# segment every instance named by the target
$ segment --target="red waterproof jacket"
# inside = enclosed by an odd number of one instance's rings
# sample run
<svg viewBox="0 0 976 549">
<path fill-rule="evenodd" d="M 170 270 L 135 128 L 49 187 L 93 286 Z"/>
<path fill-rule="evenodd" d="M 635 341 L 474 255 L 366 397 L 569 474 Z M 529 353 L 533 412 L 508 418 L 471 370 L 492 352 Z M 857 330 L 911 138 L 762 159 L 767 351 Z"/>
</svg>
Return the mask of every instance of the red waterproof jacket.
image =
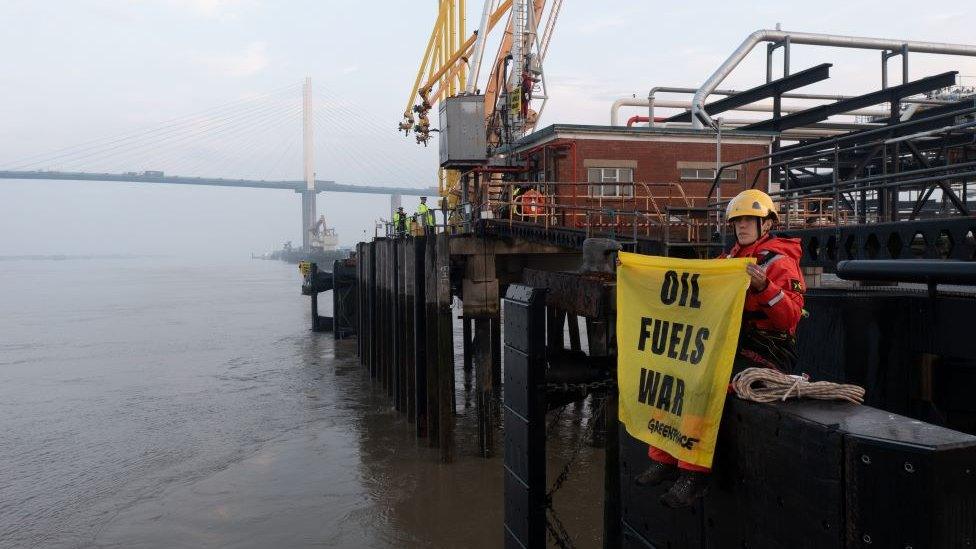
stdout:
<svg viewBox="0 0 976 549">
<path fill-rule="evenodd" d="M 751 245 L 743 247 L 736 244 L 726 257 L 755 257 L 759 265 L 764 267 L 768 283 L 764 291 L 756 292 L 750 287 L 746 295 L 743 315 L 744 321 L 761 330 L 770 330 L 794 334 L 803 311 L 805 286 L 799 264 L 802 253 L 800 239 L 778 237 L 767 234 Z"/>
</svg>

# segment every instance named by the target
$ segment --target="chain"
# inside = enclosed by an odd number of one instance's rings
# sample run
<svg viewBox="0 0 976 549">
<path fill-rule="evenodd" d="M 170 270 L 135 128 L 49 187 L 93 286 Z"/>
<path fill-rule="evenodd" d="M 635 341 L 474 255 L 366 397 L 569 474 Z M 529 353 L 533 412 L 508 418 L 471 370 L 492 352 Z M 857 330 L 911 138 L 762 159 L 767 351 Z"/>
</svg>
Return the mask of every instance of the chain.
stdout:
<svg viewBox="0 0 976 549">
<path fill-rule="evenodd" d="M 584 395 L 590 392 L 598 392 L 602 390 L 609 390 L 617 386 L 614 378 L 609 377 L 600 381 L 584 383 L 548 383 L 544 385 L 547 394 L 556 393 L 564 393 L 573 391 L 577 391 Z"/>
<path fill-rule="evenodd" d="M 546 431 L 547 434 L 550 433 L 555 426 L 557 424 L 563 413 L 567 408 L 569 403 L 562 406 L 558 409 L 554 415 L 553 419 L 551 420 L 547 426 Z"/>
<path fill-rule="evenodd" d="M 605 411 L 607 399 L 603 399 L 599 407 L 593 415 L 570 458 L 566 463 L 547 494 L 547 504 L 551 509 L 552 501 L 552 497 L 555 492 L 559 490 L 568 477 L 571 469 L 577 459 L 598 422 L 602 418 Z"/>
<path fill-rule="evenodd" d="M 571 537 L 563 524 L 550 505 L 547 509 L 547 520 L 546 525 L 557 546 L 563 549 L 571 549 L 575 547 Z"/>
<path fill-rule="evenodd" d="M 596 426 L 599 420 L 603 418 L 606 408 L 607 399 L 603 399 L 599 407 L 594 413 L 571 456 L 564 466 L 546 495 L 547 521 L 547 526 L 557 545 L 561 548 L 573 548 L 575 545 L 553 507 L 553 496 L 562 486 L 568 478 L 571 470 Z M 592 384 L 555 384 L 559 387 L 566 385 L 578 385 L 589 386 L 598 385 L 602 387 L 608 386 L 608 382 L 613 383 L 612 379 Z M 565 408 L 564 405 L 557 414 L 557 419 Z"/>
</svg>

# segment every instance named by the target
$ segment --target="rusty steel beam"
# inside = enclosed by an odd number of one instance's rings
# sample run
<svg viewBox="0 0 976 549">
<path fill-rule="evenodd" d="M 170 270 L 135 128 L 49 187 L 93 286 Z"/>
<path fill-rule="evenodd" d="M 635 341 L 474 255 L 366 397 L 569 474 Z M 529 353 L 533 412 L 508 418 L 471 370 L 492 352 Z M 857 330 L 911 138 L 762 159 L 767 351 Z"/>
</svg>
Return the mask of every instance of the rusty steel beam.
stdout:
<svg viewBox="0 0 976 549">
<path fill-rule="evenodd" d="M 536 288 L 544 288 L 548 290 L 546 300 L 547 305 L 579 316 L 598 317 L 611 310 L 610 293 L 606 289 L 615 282 L 611 276 L 592 273 L 583 274 L 581 273 L 544 271 L 526 268 L 523 273 L 524 283 L 528 286 Z"/>
</svg>

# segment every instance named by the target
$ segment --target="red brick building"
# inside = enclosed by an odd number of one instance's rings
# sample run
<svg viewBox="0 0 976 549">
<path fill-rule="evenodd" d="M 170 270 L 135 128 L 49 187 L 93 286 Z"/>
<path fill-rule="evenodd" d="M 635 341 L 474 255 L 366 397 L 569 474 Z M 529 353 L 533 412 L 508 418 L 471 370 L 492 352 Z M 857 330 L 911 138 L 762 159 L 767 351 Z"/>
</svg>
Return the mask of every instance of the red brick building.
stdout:
<svg viewBox="0 0 976 549">
<path fill-rule="evenodd" d="M 714 131 L 655 127 L 619 127 L 557 124 L 539 130 L 521 139 L 511 152 L 532 168 L 525 180 L 539 183 L 538 188 L 555 206 L 561 225 L 580 227 L 608 223 L 606 210 L 624 212 L 638 210 L 662 217 L 665 207 L 699 207 L 704 205 L 716 173 L 716 136 Z M 760 133 L 733 131 L 722 132 L 721 159 L 723 164 L 768 154 L 772 136 Z M 763 162 L 723 169 L 720 190 L 721 196 L 728 197 L 750 187 Z M 763 172 L 758 179 L 757 188 L 767 189 L 768 174 Z M 615 219 L 614 223 L 630 225 L 625 219 Z"/>
</svg>

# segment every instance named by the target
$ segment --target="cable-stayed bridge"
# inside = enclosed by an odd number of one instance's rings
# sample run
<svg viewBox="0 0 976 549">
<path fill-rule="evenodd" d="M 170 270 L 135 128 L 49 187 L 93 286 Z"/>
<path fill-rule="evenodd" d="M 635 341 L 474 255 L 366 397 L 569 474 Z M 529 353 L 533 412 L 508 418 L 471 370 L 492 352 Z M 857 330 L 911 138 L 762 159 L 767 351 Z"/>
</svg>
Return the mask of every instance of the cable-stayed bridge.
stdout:
<svg viewBox="0 0 976 549">
<path fill-rule="evenodd" d="M 0 171 L 0 179 L 82 181 L 94 181 L 173 184 L 292 190 L 299 192 L 306 190 L 306 182 L 302 180 L 261 180 L 157 175 L 133 172 L 119 174 L 114 173 L 65 172 L 57 171 Z M 333 181 L 315 180 L 315 192 L 340 192 L 393 195 L 426 196 L 438 192 L 435 187 L 425 188 L 346 184 Z"/>
<path fill-rule="evenodd" d="M 315 196 L 323 192 L 382 194 L 391 196 L 391 207 L 399 203 L 401 195 L 436 195 L 436 187 L 416 183 L 431 180 L 435 165 L 431 156 L 419 154 L 416 146 L 401 138 L 369 110 L 337 95 L 313 92 L 310 79 L 297 83 L 263 94 L 255 95 L 139 130 L 105 137 L 48 152 L 0 161 L 0 179 L 117 182 L 214 186 L 289 190 L 302 195 L 303 248 L 309 249 L 309 230 L 317 216 Z M 318 174 L 329 174 L 331 179 L 319 179 Z"/>
</svg>

